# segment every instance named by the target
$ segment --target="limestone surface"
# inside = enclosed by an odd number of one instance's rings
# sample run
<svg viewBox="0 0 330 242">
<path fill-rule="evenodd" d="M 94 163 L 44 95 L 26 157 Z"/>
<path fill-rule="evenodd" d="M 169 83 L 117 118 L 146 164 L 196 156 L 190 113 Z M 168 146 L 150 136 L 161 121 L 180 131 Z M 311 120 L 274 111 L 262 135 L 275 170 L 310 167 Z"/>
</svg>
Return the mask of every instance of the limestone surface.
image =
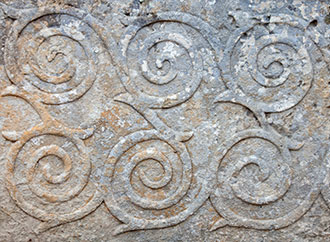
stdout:
<svg viewBox="0 0 330 242">
<path fill-rule="evenodd" d="M 293 0 L 91 0 L 0 0 L 0 241 L 252 241 L 330 241 L 330 2 L 326 0 L 305 1 Z"/>
</svg>

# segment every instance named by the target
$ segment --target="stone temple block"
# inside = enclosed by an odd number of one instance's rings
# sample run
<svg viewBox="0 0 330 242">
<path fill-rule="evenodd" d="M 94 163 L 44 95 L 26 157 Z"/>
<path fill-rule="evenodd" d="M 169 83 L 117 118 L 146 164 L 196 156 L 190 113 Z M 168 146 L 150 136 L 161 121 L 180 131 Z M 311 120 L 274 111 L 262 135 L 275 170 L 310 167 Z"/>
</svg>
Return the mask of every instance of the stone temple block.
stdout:
<svg viewBox="0 0 330 242">
<path fill-rule="evenodd" d="M 123 242 L 178 242 L 207 242 L 330 241 L 330 0 L 89 0 L 0 0 L 0 242 L 106 241 Z"/>
</svg>

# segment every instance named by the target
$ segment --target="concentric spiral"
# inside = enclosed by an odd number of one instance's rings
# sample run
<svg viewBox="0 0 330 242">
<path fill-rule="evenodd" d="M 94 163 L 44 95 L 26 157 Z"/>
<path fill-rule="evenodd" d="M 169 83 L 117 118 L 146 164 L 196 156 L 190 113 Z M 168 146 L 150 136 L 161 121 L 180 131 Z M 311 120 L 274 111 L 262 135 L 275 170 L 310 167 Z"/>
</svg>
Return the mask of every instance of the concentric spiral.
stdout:
<svg viewBox="0 0 330 242">
<path fill-rule="evenodd" d="M 104 175 L 109 179 L 110 185 L 105 188 L 109 193 L 105 200 L 106 204 L 114 215 L 123 222 L 135 228 L 141 228 L 164 227 L 178 218 L 175 213 L 180 213 L 180 200 L 184 197 L 188 190 L 190 185 L 192 176 L 191 169 L 191 161 L 184 145 L 177 143 L 169 142 L 158 137 L 156 130 L 150 130 L 146 131 L 140 131 L 131 134 L 123 138 L 111 151 L 108 162 L 105 165 Z M 165 218 L 170 214 L 175 210 L 172 216 Z"/>
<path fill-rule="evenodd" d="M 224 155 L 217 170 L 217 186 L 211 197 L 212 203 L 220 214 L 225 220 L 224 224 L 228 224 L 234 226 L 240 226 L 257 229 L 271 229 L 284 227 L 298 220 L 312 205 L 320 190 L 321 174 L 319 179 L 309 175 L 305 175 L 310 173 L 307 168 L 298 168 L 299 174 L 296 173 L 292 166 L 299 167 L 292 158 L 285 142 L 274 134 L 259 129 L 245 131 L 238 133 L 230 140 L 224 144 L 223 151 Z M 315 164 L 314 169 L 320 169 L 320 164 Z M 309 185 L 304 187 L 307 179 Z"/>
<path fill-rule="evenodd" d="M 313 55 L 317 57 L 317 47 L 305 31 L 307 24 L 303 21 L 287 15 L 282 15 L 279 17 L 275 16 L 266 21 L 264 20 L 257 21 L 251 26 L 240 29 L 234 33 L 233 37 L 229 39 L 223 61 L 222 60 L 223 77 L 229 88 L 235 91 L 240 90 L 241 95 L 246 97 L 251 106 L 265 112 L 278 112 L 283 111 L 292 107 L 299 103 L 307 93 L 311 86 L 313 78 Z"/>
<path fill-rule="evenodd" d="M 276 87 L 281 85 L 288 81 L 290 74 L 295 71 L 309 75 L 307 81 L 311 82 L 312 67 L 310 63 L 309 56 L 305 48 L 298 42 L 292 38 L 284 38 L 280 35 L 271 34 L 271 35 L 262 36 L 255 42 L 256 50 L 255 49 L 256 54 L 255 58 L 249 58 L 248 61 L 250 67 L 249 70 L 251 76 L 256 82 L 265 87 Z M 306 62 L 299 65 L 295 64 L 298 60 Z M 251 57 L 253 54 L 251 49 L 247 55 Z"/>
<path fill-rule="evenodd" d="M 154 33 L 144 40 L 144 47 L 141 51 L 140 66 L 142 73 L 145 79 L 154 84 L 158 85 L 162 85 L 167 84 L 174 80 L 178 76 L 179 72 L 177 69 L 179 60 L 176 59 L 185 53 L 178 53 L 172 50 L 177 47 L 181 47 L 192 56 L 194 51 L 190 48 L 192 44 L 185 40 L 183 36 L 176 33 L 166 32 L 161 33 Z M 160 48 L 161 43 L 168 45 L 162 49 L 164 51 L 156 51 Z M 153 61 L 148 61 L 149 55 L 153 57 Z"/>
<path fill-rule="evenodd" d="M 271 168 L 267 162 L 266 164 L 264 159 L 261 159 L 253 155 L 245 157 L 236 163 L 235 167 L 233 168 L 231 177 L 227 177 L 235 196 L 239 198 L 243 201 L 253 204 L 259 205 L 263 204 L 267 204 L 275 201 L 282 197 L 289 188 L 291 183 L 290 173 L 290 169 L 287 164 L 284 164 L 280 173 L 272 167 Z M 240 174 L 249 168 L 248 167 L 253 165 L 257 166 L 259 171 L 258 172 L 257 181 L 253 181 L 253 176 L 247 179 L 241 178 L 244 176 Z M 269 184 L 276 176 L 276 179 L 274 183 L 273 182 L 271 187 Z M 252 178 L 252 181 L 249 179 Z"/>
<path fill-rule="evenodd" d="M 32 16 L 27 14 L 24 19 L 14 23 L 12 28 L 6 41 L 5 50 L 5 65 L 9 78 L 16 84 L 22 84 L 25 88 L 38 94 L 44 103 L 49 104 L 60 104 L 73 101 L 86 93 L 91 87 L 96 78 L 98 71 L 99 56 L 103 47 L 98 36 L 90 24 L 82 19 L 80 12 L 65 10 L 61 11 L 49 9 L 37 13 Z"/>
<path fill-rule="evenodd" d="M 86 167 L 82 166 L 80 173 L 72 171 L 72 161 L 68 153 L 64 149 L 57 145 L 46 145 L 48 146 L 43 146 L 33 152 L 31 157 L 23 157 L 23 160 L 27 160 L 27 178 L 30 190 L 36 195 L 41 198 L 44 198 L 51 202 L 64 202 L 71 199 L 81 192 L 88 181 L 90 170 L 90 164 L 85 159 Z M 63 169 L 61 173 L 57 175 L 51 173 L 51 157 L 59 159 L 63 164 Z"/>
<path fill-rule="evenodd" d="M 47 130 L 39 127 L 25 133 L 11 148 L 7 157 L 7 186 L 10 194 L 20 208 L 29 214 L 43 221 L 57 224 L 74 220 L 86 215 L 95 209 L 101 201 L 100 197 L 89 181 L 91 166 L 85 146 L 81 140 L 65 132 L 51 130 Z"/>
<path fill-rule="evenodd" d="M 193 95 L 199 86 L 203 75 L 203 53 L 206 53 L 206 49 L 213 51 L 213 49 L 205 37 L 207 32 L 202 30 L 205 24 L 202 20 L 187 14 L 172 12 L 167 13 L 159 13 L 157 18 L 148 20 L 144 19 L 138 20 L 131 26 L 127 30 L 123 35 L 120 42 L 123 56 L 122 60 L 127 69 L 128 79 L 126 76 L 122 78 L 124 84 L 128 91 L 133 94 L 142 102 L 153 108 L 171 107 L 185 101 Z M 207 25 L 209 32 L 212 32 L 212 27 Z"/>
</svg>

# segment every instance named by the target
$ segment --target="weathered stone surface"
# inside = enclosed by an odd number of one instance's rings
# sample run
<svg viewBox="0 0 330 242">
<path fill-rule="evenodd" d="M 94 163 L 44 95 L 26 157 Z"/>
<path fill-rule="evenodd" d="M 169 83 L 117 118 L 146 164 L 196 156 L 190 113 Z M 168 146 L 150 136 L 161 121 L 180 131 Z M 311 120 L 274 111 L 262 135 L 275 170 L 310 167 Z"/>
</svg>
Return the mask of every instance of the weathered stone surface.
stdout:
<svg viewBox="0 0 330 242">
<path fill-rule="evenodd" d="M 1 23 L 0 90 L 0 241 L 330 241 L 330 153 L 329 148 L 330 123 L 329 119 L 330 103 L 330 6 L 328 1 L 215 0 L 163 1 L 123 0 L 101 1 L 34 1 L 1 1 L 0 8 Z"/>
</svg>

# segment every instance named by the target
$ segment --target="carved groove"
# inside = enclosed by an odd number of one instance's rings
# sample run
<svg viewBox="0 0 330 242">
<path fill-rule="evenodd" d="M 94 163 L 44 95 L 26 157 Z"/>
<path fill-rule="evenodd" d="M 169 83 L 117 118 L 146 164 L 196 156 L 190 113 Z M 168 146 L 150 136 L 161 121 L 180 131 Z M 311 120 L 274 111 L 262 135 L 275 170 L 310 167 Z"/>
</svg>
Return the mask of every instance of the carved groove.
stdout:
<svg viewBox="0 0 330 242">
<path fill-rule="evenodd" d="M 203 20 L 187 13 L 175 12 L 159 12 L 151 16 L 132 18 L 117 43 L 111 37 L 112 26 L 104 26 L 89 14 L 75 8 L 52 6 L 36 9 L 19 10 L 0 4 L 6 16 L 16 16 L 6 40 L 4 56 L 6 73 L 12 85 L 1 90 L 0 98 L 9 96 L 25 99 L 35 110 L 43 122 L 24 131 L 1 130 L 2 136 L 11 143 L 6 156 L 6 187 L 15 204 L 27 214 L 41 223 L 35 230 L 39 233 L 53 227 L 80 219 L 91 213 L 103 202 L 109 210 L 122 224 L 114 229 L 114 234 L 135 230 L 165 228 L 179 224 L 195 213 L 209 198 L 219 219 L 211 225 L 211 230 L 229 226 L 266 230 L 280 229 L 296 222 L 308 211 L 320 193 L 330 208 L 330 168 L 328 139 L 323 146 L 310 160 L 299 160 L 297 154 L 314 150 L 309 145 L 314 141 L 290 138 L 276 131 L 267 117 L 268 114 L 280 113 L 290 109 L 294 113 L 295 109 L 312 90 L 317 75 L 315 60 L 329 65 L 329 58 L 325 49 L 326 41 L 315 29 L 317 25 L 290 15 L 281 14 L 270 16 L 258 15 L 251 17 L 250 22 L 229 34 L 227 44 L 223 45 L 220 36 L 221 32 Z M 95 170 L 94 147 L 94 128 L 71 127 L 53 117 L 57 112 L 52 106 L 76 104 L 95 84 L 102 96 L 102 78 L 109 81 L 100 66 L 105 59 L 104 51 L 110 53 L 114 66 L 118 81 L 120 92 L 115 87 L 105 90 L 117 94 L 106 104 L 112 109 L 114 101 L 124 103 L 131 114 L 138 116 L 150 126 L 134 129 L 136 124 L 122 125 L 119 120 L 114 121 L 119 128 L 106 134 L 102 131 L 100 136 L 104 137 L 107 156 Z M 231 137 L 220 137 L 218 126 L 228 125 L 213 122 L 213 116 L 209 114 L 208 119 L 200 121 L 198 111 L 211 113 L 215 108 L 201 105 L 227 102 L 236 103 L 250 110 L 259 122 L 259 126 L 238 131 L 229 125 L 223 129 L 234 130 Z M 186 121 L 189 106 L 196 108 L 197 118 Z M 188 146 L 199 138 L 202 145 L 193 150 Z M 210 135 L 210 144 L 204 144 L 203 135 Z M 214 83 L 224 81 L 221 93 Z M 179 128 L 169 125 L 175 121 L 184 123 Z M 213 131 L 203 133 L 205 122 Z M 81 100 L 88 110 L 90 100 Z M 163 113 L 173 109 L 172 116 Z M 75 118 L 69 111 L 66 118 Z M 200 152 L 207 155 L 200 160 Z M 211 69 L 220 72 L 215 76 Z M 183 128 L 189 122 L 194 124 Z"/>
</svg>

